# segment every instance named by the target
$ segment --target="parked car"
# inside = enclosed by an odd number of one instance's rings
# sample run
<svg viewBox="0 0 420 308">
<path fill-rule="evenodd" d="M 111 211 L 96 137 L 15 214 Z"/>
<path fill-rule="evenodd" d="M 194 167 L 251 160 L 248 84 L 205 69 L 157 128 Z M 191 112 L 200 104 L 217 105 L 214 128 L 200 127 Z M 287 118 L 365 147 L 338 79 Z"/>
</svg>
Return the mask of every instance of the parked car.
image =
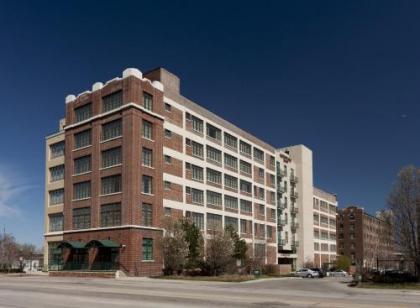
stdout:
<svg viewBox="0 0 420 308">
<path fill-rule="evenodd" d="M 348 275 L 348 273 L 346 271 L 342 270 L 334 270 L 336 271 L 332 271 L 328 273 L 328 276 L 331 277 L 347 277 Z"/>
<path fill-rule="evenodd" d="M 306 278 L 310 278 L 319 277 L 319 273 L 308 268 L 303 268 L 297 271 L 296 271 L 295 275 L 298 277 Z"/>
<path fill-rule="evenodd" d="M 325 271 L 319 268 L 311 268 L 312 271 L 314 271 L 318 273 L 318 277 L 320 278 L 324 278 L 326 275 L 326 273 L 324 272 Z"/>
</svg>

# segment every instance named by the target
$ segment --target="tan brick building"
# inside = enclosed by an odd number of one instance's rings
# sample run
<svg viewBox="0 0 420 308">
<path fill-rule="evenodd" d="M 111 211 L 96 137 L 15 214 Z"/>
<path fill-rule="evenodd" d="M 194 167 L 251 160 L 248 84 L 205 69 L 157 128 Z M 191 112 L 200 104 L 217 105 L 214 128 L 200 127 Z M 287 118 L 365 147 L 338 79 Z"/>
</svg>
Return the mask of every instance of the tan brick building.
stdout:
<svg viewBox="0 0 420 308">
<path fill-rule="evenodd" d="M 163 231 L 161 221 L 164 216 L 189 217 L 205 234 L 214 223 L 221 226 L 232 225 L 247 242 L 252 255 L 262 257 L 266 263 L 277 264 L 281 259 L 295 267 L 302 265 L 304 255 L 313 255 L 312 228 L 300 243 L 310 242 L 310 250 L 303 252 L 306 245 L 299 245 L 299 231 L 307 223 L 305 213 L 312 210 L 312 152 L 303 146 L 277 149 L 224 120 L 181 95 L 179 78 L 164 69 L 160 68 L 144 74 L 136 69 L 126 69 L 121 76 L 104 83 L 95 83 L 90 91 L 66 97 L 66 116 L 57 133 L 48 137 L 46 143 L 45 264 L 51 270 L 111 270 L 120 269 L 131 275 L 149 275 L 160 274 L 163 265 L 158 243 Z M 302 155 L 310 160 L 310 164 L 300 161 Z"/>
</svg>

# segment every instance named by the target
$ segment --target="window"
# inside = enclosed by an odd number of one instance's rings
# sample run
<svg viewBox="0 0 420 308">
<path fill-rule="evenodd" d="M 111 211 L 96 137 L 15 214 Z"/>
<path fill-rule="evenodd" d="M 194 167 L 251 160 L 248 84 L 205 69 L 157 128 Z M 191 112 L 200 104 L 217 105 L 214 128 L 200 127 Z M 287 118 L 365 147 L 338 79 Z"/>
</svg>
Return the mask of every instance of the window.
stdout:
<svg viewBox="0 0 420 308">
<path fill-rule="evenodd" d="M 200 133 L 203 133 L 203 120 L 199 119 L 199 118 L 192 115 L 191 114 L 192 128 L 193 130 Z"/>
<path fill-rule="evenodd" d="M 254 147 L 254 159 L 258 160 L 256 161 L 264 162 L 264 153 L 263 151 L 259 149 Z"/>
<path fill-rule="evenodd" d="M 121 225 L 121 203 L 113 203 L 109 204 L 105 204 L 101 206 L 101 227 L 106 227 L 117 226 Z"/>
<path fill-rule="evenodd" d="M 241 231 L 240 229 L 241 234 L 245 234 L 250 233 L 248 229 L 248 224 L 247 220 L 241 219 L 240 221 L 240 225 Z"/>
<path fill-rule="evenodd" d="M 225 153 L 224 155 L 224 159 L 225 167 L 228 167 L 236 171 L 238 170 L 238 159 L 235 157 L 231 155 Z"/>
<path fill-rule="evenodd" d="M 172 136 L 172 132 L 170 130 L 166 129 L 165 128 L 164 133 L 166 138 L 171 138 Z"/>
<path fill-rule="evenodd" d="M 84 208 L 79 208 L 73 209 L 73 217 L 72 226 L 73 230 L 82 229 L 89 229 L 91 224 L 90 222 L 91 214 L 91 209 L 88 207 Z"/>
<path fill-rule="evenodd" d="M 252 213 L 252 202 L 249 202 L 251 201 L 241 199 L 240 202 L 240 208 L 242 212 Z"/>
<path fill-rule="evenodd" d="M 191 219 L 194 225 L 200 230 L 204 230 L 204 214 L 200 213 L 190 212 L 186 212 L 186 216 Z"/>
<path fill-rule="evenodd" d="M 204 157 L 203 145 L 193 141 L 191 142 L 192 146 L 192 155 L 197 157 L 202 158 Z"/>
<path fill-rule="evenodd" d="M 238 231 L 238 219 L 233 217 L 225 216 L 225 227 L 230 226 L 232 226 L 235 231 Z"/>
<path fill-rule="evenodd" d="M 153 111 L 153 96 L 148 93 L 144 92 L 143 93 L 143 107 L 148 110 Z"/>
<path fill-rule="evenodd" d="M 172 160 L 171 161 L 171 156 L 167 155 L 164 155 L 164 160 L 166 164 L 171 164 Z"/>
<path fill-rule="evenodd" d="M 101 194 L 104 195 L 121 192 L 122 190 L 122 184 L 121 175 L 114 175 L 112 176 L 108 176 L 101 179 Z"/>
<path fill-rule="evenodd" d="M 143 254 L 143 260 L 146 261 L 152 261 L 153 259 L 153 239 L 149 238 L 143 238 L 142 248 Z"/>
<path fill-rule="evenodd" d="M 91 116 L 92 118 L 92 106 L 91 102 L 80 107 L 74 109 L 75 118 L 75 122 L 80 122 L 90 118 Z"/>
<path fill-rule="evenodd" d="M 319 251 L 319 243 L 314 243 L 314 250 Z"/>
<path fill-rule="evenodd" d="M 198 181 L 202 182 L 204 180 L 203 177 L 203 168 L 193 165 L 191 166 L 192 170 L 192 179 Z"/>
<path fill-rule="evenodd" d="M 153 125 L 152 123 L 145 120 L 142 121 L 143 129 L 143 138 L 150 139 L 148 140 L 153 140 Z"/>
<path fill-rule="evenodd" d="M 225 209 L 229 209 L 236 210 L 238 209 L 238 199 L 234 197 L 226 195 L 225 194 L 224 199 Z"/>
<path fill-rule="evenodd" d="M 261 200 L 264 200 L 265 198 L 265 192 L 264 188 L 259 188 L 261 187 L 254 186 L 254 191 L 255 197 Z"/>
<path fill-rule="evenodd" d="M 242 180 L 240 180 L 240 188 L 241 192 L 246 192 L 244 193 L 252 194 L 252 184 L 249 182 Z"/>
<path fill-rule="evenodd" d="M 207 204 L 219 207 L 223 206 L 222 205 L 222 194 L 215 192 L 211 191 L 207 191 Z"/>
<path fill-rule="evenodd" d="M 152 150 L 144 147 L 142 149 L 142 164 L 143 166 L 152 167 L 153 165 L 153 154 Z"/>
<path fill-rule="evenodd" d="M 102 168 L 105 168 L 121 164 L 122 160 L 121 149 L 121 147 L 116 147 L 118 148 L 113 148 L 108 150 L 102 151 Z"/>
<path fill-rule="evenodd" d="M 237 138 L 225 132 L 224 135 L 224 142 L 225 146 L 234 149 L 235 151 L 237 150 L 238 142 Z"/>
<path fill-rule="evenodd" d="M 264 216 L 265 216 L 265 206 L 262 204 L 258 204 L 258 211 L 259 215 Z"/>
<path fill-rule="evenodd" d="M 74 134 L 74 149 L 77 149 L 89 146 L 91 145 L 91 130 L 89 129 L 76 134 Z"/>
<path fill-rule="evenodd" d="M 324 240 L 328 240 L 328 236 L 329 238 L 328 233 L 329 232 L 324 231 L 321 231 L 321 239 Z"/>
<path fill-rule="evenodd" d="M 166 103 L 164 104 L 165 108 L 165 111 L 170 112 L 171 112 L 171 108 L 172 106 L 170 104 Z"/>
<path fill-rule="evenodd" d="M 60 204 L 64 203 L 64 189 L 56 189 L 58 190 L 53 190 L 49 192 L 49 205 L 53 205 Z"/>
<path fill-rule="evenodd" d="M 208 213 L 207 214 L 207 229 L 213 230 L 217 230 L 222 228 L 222 217 L 223 216 L 214 214 Z"/>
<path fill-rule="evenodd" d="M 164 181 L 164 189 L 166 190 L 170 190 L 171 188 L 171 182 L 167 181 Z"/>
<path fill-rule="evenodd" d="M 63 141 L 50 145 L 50 158 L 52 159 L 58 157 L 63 156 L 65 152 L 65 143 L 66 142 Z"/>
<path fill-rule="evenodd" d="M 273 239 L 273 227 L 268 225 L 266 226 L 267 232 L 267 238 L 272 239 Z"/>
<path fill-rule="evenodd" d="M 252 173 L 252 165 L 249 163 L 242 160 L 240 160 L 240 171 L 246 174 L 251 175 Z"/>
<path fill-rule="evenodd" d="M 222 163 L 222 153 L 221 151 L 216 149 L 212 147 L 207 145 L 206 147 L 207 151 L 207 159 L 214 161 L 218 163 Z"/>
<path fill-rule="evenodd" d="M 319 215 L 317 214 L 313 214 L 314 225 L 319 225 Z"/>
<path fill-rule="evenodd" d="M 221 141 L 221 130 L 212 125 L 208 123 L 207 124 L 207 136 L 209 136 L 211 138 L 215 139 L 219 141 Z"/>
<path fill-rule="evenodd" d="M 73 185 L 73 198 L 74 200 L 78 200 L 87 198 L 91 197 L 91 183 L 90 181 L 87 181 L 83 182 L 77 183 Z"/>
<path fill-rule="evenodd" d="M 329 249 L 328 248 L 328 244 L 321 243 L 321 251 L 328 251 Z"/>
<path fill-rule="evenodd" d="M 224 179 L 224 183 L 226 188 L 227 187 L 236 190 L 238 189 L 238 179 L 235 177 L 225 174 Z"/>
<path fill-rule="evenodd" d="M 251 145 L 243 141 L 240 141 L 240 151 L 242 155 L 243 153 L 243 155 L 251 157 Z"/>
<path fill-rule="evenodd" d="M 271 168 L 275 168 L 275 157 L 270 155 L 269 158 L 269 165 Z"/>
<path fill-rule="evenodd" d="M 172 209 L 169 207 L 164 207 L 164 215 L 167 216 L 171 216 L 172 214 Z"/>
<path fill-rule="evenodd" d="M 204 192 L 201 190 L 195 189 L 191 189 L 192 203 L 202 205 L 204 204 Z"/>
<path fill-rule="evenodd" d="M 142 178 L 142 193 L 149 194 L 153 194 L 153 179 L 151 176 L 143 175 Z"/>
<path fill-rule="evenodd" d="M 141 213 L 141 224 L 144 226 L 152 226 L 153 220 L 153 208 L 152 204 L 144 203 L 142 204 Z"/>
<path fill-rule="evenodd" d="M 54 215 L 49 215 L 49 232 L 52 232 L 63 231 L 63 214 L 52 214 Z"/>
<path fill-rule="evenodd" d="M 222 173 L 212 169 L 208 168 L 207 169 L 207 181 L 213 183 L 222 185 Z"/>
<path fill-rule="evenodd" d="M 122 106 L 122 91 L 118 91 L 104 97 L 103 96 L 102 103 L 102 112 L 105 112 L 110 111 L 119 107 Z"/>
<path fill-rule="evenodd" d="M 75 175 L 89 172 L 91 171 L 91 157 L 89 154 L 88 156 L 84 156 L 76 159 L 74 161 L 74 173 Z"/>
<path fill-rule="evenodd" d="M 64 165 L 58 165 L 60 166 L 56 166 L 49 169 L 50 171 L 50 182 L 52 182 L 62 180 L 64 179 L 65 168 Z"/>
<path fill-rule="evenodd" d="M 120 119 L 102 125 L 102 141 L 108 140 L 119 137 L 122 135 L 122 123 L 121 119 Z"/>
<path fill-rule="evenodd" d="M 265 179 L 264 178 L 264 169 L 260 168 L 258 170 L 259 174 L 259 178 Z"/>
</svg>

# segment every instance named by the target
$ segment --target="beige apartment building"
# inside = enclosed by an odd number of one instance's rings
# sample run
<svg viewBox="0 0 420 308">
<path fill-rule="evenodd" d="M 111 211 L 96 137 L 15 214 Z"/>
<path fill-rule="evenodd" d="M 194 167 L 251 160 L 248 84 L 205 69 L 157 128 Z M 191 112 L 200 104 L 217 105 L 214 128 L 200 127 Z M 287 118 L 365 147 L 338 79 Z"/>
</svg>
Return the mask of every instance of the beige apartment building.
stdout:
<svg viewBox="0 0 420 308">
<path fill-rule="evenodd" d="M 162 218 L 166 216 L 177 218 L 184 216 L 191 218 L 205 236 L 215 227 L 233 226 L 248 244 L 250 256 L 261 259 L 268 264 L 291 264 L 294 268 L 301 267 L 307 258 L 314 259 L 312 152 L 302 145 L 278 149 L 264 142 L 181 95 L 179 78 L 165 69 L 159 68 L 144 74 L 137 69 L 125 69 L 122 75 L 105 83 L 96 82 L 89 91 L 66 97 L 66 118 L 61 122 L 59 132 L 46 138 L 45 246 L 45 264 L 52 271 L 71 271 L 123 270 L 129 275 L 159 275 L 163 266 L 159 243 L 163 231 Z"/>
</svg>

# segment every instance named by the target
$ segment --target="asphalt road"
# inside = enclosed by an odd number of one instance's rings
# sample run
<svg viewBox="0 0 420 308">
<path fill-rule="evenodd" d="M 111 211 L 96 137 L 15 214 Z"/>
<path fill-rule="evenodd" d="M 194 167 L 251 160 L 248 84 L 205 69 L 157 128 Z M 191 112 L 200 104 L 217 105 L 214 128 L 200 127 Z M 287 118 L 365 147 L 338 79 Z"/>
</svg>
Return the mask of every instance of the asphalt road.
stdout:
<svg viewBox="0 0 420 308">
<path fill-rule="evenodd" d="M 123 280 L 101 279 L 61 278 L 47 276 L 11 277 L 0 276 L 0 307 L 28 307 L 32 308 L 67 307 L 111 308 L 125 307 L 257 307 L 326 307 L 420 307 L 420 292 L 416 291 L 384 290 L 373 290 L 347 287 L 343 280 L 335 278 L 311 279 L 287 278 L 255 281 L 243 283 L 226 283 L 178 281 L 142 278 L 124 278 Z"/>
</svg>

